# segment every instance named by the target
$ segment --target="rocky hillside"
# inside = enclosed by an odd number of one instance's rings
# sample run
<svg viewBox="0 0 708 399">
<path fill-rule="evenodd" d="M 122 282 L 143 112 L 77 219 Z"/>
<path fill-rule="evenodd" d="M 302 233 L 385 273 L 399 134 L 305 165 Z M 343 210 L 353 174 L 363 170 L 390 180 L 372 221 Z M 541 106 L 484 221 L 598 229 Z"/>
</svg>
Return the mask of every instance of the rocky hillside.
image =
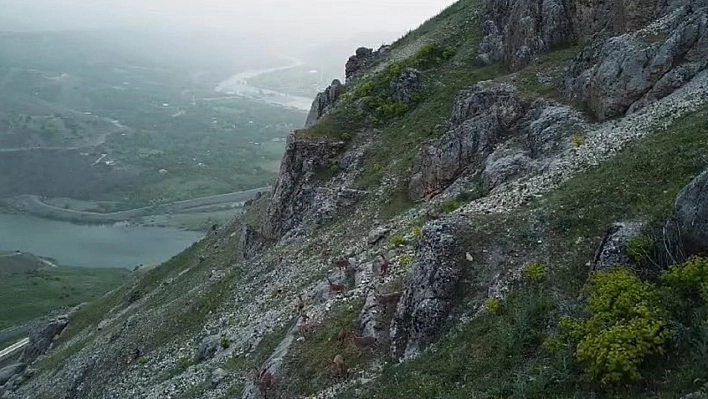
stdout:
<svg viewBox="0 0 708 399">
<path fill-rule="evenodd" d="M 462 0 L 388 47 L 358 50 L 346 63 L 346 82 L 336 81 L 316 98 L 304 129 L 291 133 L 272 195 L 253 200 L 244 216 L 218 228 L 188 250 L 74 314 L 51 334 L 51 345 L 42 345 L 6 373 L 3 398 L 567 398 L 590 397 L 703 398 L 708 351 L 708 260 L 699 256 L 708 250 L 708 172 L 704 173 L 708 152 L 708 2 L 702 1 Z"/>
</svg>

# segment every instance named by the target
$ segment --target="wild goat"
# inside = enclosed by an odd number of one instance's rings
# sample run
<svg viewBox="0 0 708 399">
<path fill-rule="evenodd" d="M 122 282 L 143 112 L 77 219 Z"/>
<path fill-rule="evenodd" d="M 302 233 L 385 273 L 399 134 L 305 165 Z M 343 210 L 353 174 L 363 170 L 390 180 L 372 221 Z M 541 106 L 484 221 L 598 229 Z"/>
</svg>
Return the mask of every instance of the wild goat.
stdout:
<svg viewBox="0 0 708 399">
<path fill-rule="evenodd" d="M 388 272 L 389 266 L 389 262 L 387 258 L 386 258 L 384 254 L 380 254 L 379 270 L 381 276 L 385 276 Z"/>
<path fill-rule="evenodd" d="M 298 313 L 302 313 L 303 310 L 305 306 L 305 302 L 300 294 L 298 294 L 297 297 L 298 297 L 298 301 L 296 303 L 296 308 Z"/>
<path fill-rule="evenodd" d="M 274 380 L 273 376 L 269 370 L 265 369 L 261 370 L 257 368 L 253 368 L 253 374 L 254 382 L 264 399 L 267 399 L 267 393 L 273 386 Z"/>
<path fill-rule="evenodd" d="M 339 354 L 337 354 L 330 365 L 330 371 L 333 379 L 338 379 L 345 378 L 347 373 L 347 368 L 343 357 Z"/>
<path fill-rule="evenodd" d="M 346 291 L 347 286 L 340 284 L 335 284 L 331 281 L 329 277 L 327 277 L 327 280 L 329 284 L 329 289 L 330 293 L 340 293 Z"/>
<path fill-rule="evenodd" d="M 341 329 L 337 337 L 337 341 L 339 345 L 341 345 L 345 342 L 347 338 L 347 334 L 344 328 L 341 328 Z"/>
<path fill-rule="evenodd" d="M 349 262 L 347 259 L 341 258 L 342 259 L 338 259 L 335 263 L 336 267 L 341 271 L 347 271 L 349 266 Z"/>
<path fill-rule="evenodd" d="M 310 318 L 307 314 L 302 314 L 300 323 L 298 325 L 298 330 L 301 336 L 305 337 L 312 329 L 312 325 L 310 322 Z"/>
<path fill-rule="evenodd" d="M 369 336 L 364 337 L 352 334 L 347 339 L 354 344 L 357 348 L 362 349 L 376 345 L 376 338 Z"/>
</svg>

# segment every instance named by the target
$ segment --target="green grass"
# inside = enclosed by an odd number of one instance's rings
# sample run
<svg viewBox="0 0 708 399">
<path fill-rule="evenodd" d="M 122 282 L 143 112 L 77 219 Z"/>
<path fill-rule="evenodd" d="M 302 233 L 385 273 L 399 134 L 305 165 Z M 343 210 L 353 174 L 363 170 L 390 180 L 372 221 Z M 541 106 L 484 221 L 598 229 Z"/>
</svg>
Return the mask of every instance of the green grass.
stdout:
<svg viewBox="0 0 708 399">
<path fill-rule="evenodd" d="M 669 130 L 655 133 L 626 149 L 614 159 L 578 175 L 546 197 L 509 215 L 480 217 L 473 223 L 495 239 L 496 245 L 533 240 L 539 236 L 549 247 L 545 251 L 537 246 L 528 246 L 531 259 L 543 259 L 549 268 L 544 282 L 516 286 L 502 302 L 502 312 L 497 316 L 484 316 L 465 325 L 442 340 L 435 351 L 430 351 L 415 360 L 396 366 L 388 366 L 379 380 L 363 388 L 363 392 L 348 391 L 341 398 L 369 397 L 378 398 L 569 398 L 674 398 L 697 390 L 705 381 L 705 362 L 694 353 L 700 353 L 700 342 L 708 342 L 708 334 L 701 335 L 697 327 L 690 327 L 692 339 L 677 340 L 665 356 L 650 361 L 643 369 L 644 380 L 635 384 L 611 388 L 589 382 L 569 349 L 551 353 L 542 348 L 542 342 L 553 330 L 560 316 L 584 307 L 577 297 L 589 271 L 584 263 L 591 259 L 609 223 L 631 219 L 662 220 L 669 216 L 673 202 L 680 189 L 705 168 L 708 143 L 708 108 L 678 120 Z M 487 242 L 479 239 L 477 246 L 483 249 Z"/>
<path fill-rule="evenodd" d="M 0 330 L 34 318 L 42 316 L 54 310 L 70 307 L 97 299 L 107 292 L 128 281 L 131 272 L 125 269 L 99 269 L 59 267 L 3 275 L 0 279 L 0 303 L 4 304 L 0 309 Z"/>
<path fill-rule="evenodd" d="M 226 361 L 224 368 L 229 371 L 234 372 L 248 372 L 255 367 L 260 368 L 281 342 L 292 325 L 288 323 L 265 334 L 259 342 L 254 350 L 248 357 L 240 356 L 234 356 Z"/>
</svg>

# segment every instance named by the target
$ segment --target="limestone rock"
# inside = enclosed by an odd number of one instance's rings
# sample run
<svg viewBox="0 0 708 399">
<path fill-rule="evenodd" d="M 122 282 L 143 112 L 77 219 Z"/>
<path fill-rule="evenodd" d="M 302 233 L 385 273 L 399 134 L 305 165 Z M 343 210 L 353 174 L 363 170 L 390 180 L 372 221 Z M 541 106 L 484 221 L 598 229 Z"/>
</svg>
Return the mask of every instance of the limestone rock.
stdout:
<svg viewBox="0 0 708 399">
<path fill-rule="evenodd" d="M 488 157 L 485 168 L 482 174 L 482 187 L 485 191 L 489 191 L 516 176 L 523 174 L 528 171 L 532 160 L 527 152 L 521 151 L 507 155 L 497 154 L 496 152 Z"/>
<path fill-rule="evenodd" d="M 311 108 L 306 118 L 305 127 L 308 127 L 313 125 L 326 114 L 331 111 L 337 101 L 344 90 L 344 87 L 339 80 L 335 79 L 328 88 L 322 92 L 318 93 L 312 104 Z"/>
<path fill-rule="evenodd" d="M 211 373 L 211 377 L 210 384 L 212 389 L 214 389 L 220 385 L 225 378 L 226 378 L 227 374 L 222 368 L 217 368 Z"/>
<path fill-rule="evenodd" d="M 626 246 L 629 241 L 641 235 L 643 224 L 634 222 L 622 222 L 613 224 L 607 231 L 602 243 L 598 249 L 592 264 L 593 270 L 605 270 L 616 265 L 628 265 L 632 263 L 632 259 L 628 256 Z"/>
<path fill-rule="evenodd" d="M 242 253 L 243 259 L 250 259 L 254 257 L 261 251 L 264 246 L 264 242 L 265 240 L 257 230 L 251 226 L 246 225 L 243 229 L 241 234 L 240 241 L 240 246 Z"/>
<path fill-rule="evenodd" d="M 61 316 L 50 321 L 31 328 L 29 332 L 29 336 L 30 342 L 23 352 L 22 361 L 25 363 L 30 364 L 35 361 L 38 357 L 45 354 L 49 349 L 55 338 L 65 329 L 69 322 L 69 318 L 66 316 Z"/>
<path fill-rule="evenodd" d="M 215 355 L 219 348 L 221 343 L 221 338 L 217 335 L 212 335 L 204 338 L 200 343 L 198 347 L 197 352 L 195 355 L 195 362 L 200 362 L 211 358 Z"/>
<path fill-rule="evenodd" d="M 361 47 L 356 50 L 355 55 L 351 56 L 348 60 L 345 66 L 345 72 L 346 82 L 349 83 L 351 79 L 357 75 L 361 74 L 366 68 L 370 66 L 373 61 L 376 57 L 376 53 L 370 48 Z"/>
<path fill-rule="evenodd" d="M 675 203 L 675 217 L 687 250 L 691 253 L 701 252 L 708 250 L 708 169 L 697 177 L 680 192 Z"/>
<path fill-rule="evenodd" d="M 25 364 L 21 363 L 16 363 L 18 364 L 13 364 L 0 369 L 0 386 L 5 384 L 14 376 L 22 372 L 26 366 Z"/>
<path fill-rule="evenodd" d="M 458 230 L 462 225 L 458 222 L 448 219 L 434 221 L 424 227 L 418 243 L 416 262 L 411 268 L 406 278 L 401 298 L 392 321 L 390 332 L 391 342 L 391 354 L 393 358 L 400 360 L 412 357 L 439 338 L 442 332 L 441 327 L 448 316 L 455 289 L 460 277 L 460 269 L 464 263 L 464 253 L 458 242 Z"/>
<path fill-rule="evenodd" d="M 587 129 L 586 124 L 581 114 L 577 111 L 567 106 L 544 99 L 538 99 L 531 105 L 531 109 L 524 118 L 523 134 L 527 137 L 531 157 L 536 158 L 548 155 L 560 149 L 564 143 L 569 144 L 571 140 L 568 139 L 575 134 L 582 135 Z"/>
<path fill-rule="evenodd" d="M 564 95 L 570 100 L 585 104 L 600 121 L 638 110 L 648 103 L 664 97 L 683 85 L 708 66 L 708 17 L 706 7 L 678 14 L 662 31 L 654 32 L 642 31 L 594 41 L 579 54 L 570 65 L 564 84 Z"/>
<path fill-rule="evenodd" d="M 370 245 L 375 245 L 388 235 L 390 231 L 390 229 L 383 227 L 380 227 L 380 226 L 370 231 L 367 237 L 367 243 Z"/>
</svg>

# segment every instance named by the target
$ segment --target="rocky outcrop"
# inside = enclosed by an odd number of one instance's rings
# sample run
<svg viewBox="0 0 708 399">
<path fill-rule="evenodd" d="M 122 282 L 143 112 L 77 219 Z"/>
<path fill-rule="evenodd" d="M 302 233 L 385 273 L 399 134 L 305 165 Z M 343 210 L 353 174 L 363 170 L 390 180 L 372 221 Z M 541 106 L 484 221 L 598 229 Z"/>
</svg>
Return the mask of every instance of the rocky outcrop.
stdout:
<svg viewBox="0 0 708 399">
<path fill-rule="evenodd" d="M 13 364 L 0 369 L 0 386 L 4 385 L 14 376 L 22 372 L 26 368 L 25 364 L 19 363 L 17 364 Z"/>
<path fill-rule="evenodd" d="M 49 349 L 57 336 L 65 329 L 69 322 L 69 317 L 64 315 L 45 323 L 32 327 L 29 332 L 29 336 L 30 342 L 23 352 L 22 361 L 27 364 L 31 364 L 33 362 L 40 356 L 44 355 Z"/>
<path fill-rule="evenodd" d="M 377 52 L 370 48 L 360 47 L 356 51 L 354 55 L 349 58 L 345 66 L 345 76 L 347 85 L 354 77 L 363 73 L 367 68 L 371 66 L 374 61 L 377 57 Z"/>
<path fill-rule="evenodd" d="M 638 110 L 647 104 L 670 94 L 683 85 L 708 66 L 708 18 L 706 8 L 685 7 L 671 18 L 661 27 L 657 27 L 606 39 L 597 39 L 588 46 L 575 58 L 570 67 L 564 83 L 564 93 L 568 99 L 582 104 L 588 107 L 598 119 L 603 120 Z"/>
<path fill-rule="evenodd" d="M 552 48 L 569 42 L 573 36 L 572 21 L 570 6 L 566 0 L 546 0 L 540 1 L 522 0 L 513 2 L 498 0 L 488 0 L 483 29 L 484 37 L 480 45 L 479 58 L 486 63 L 502 62 L 514 69 L 518 69 L 529 64 L 535 55 L 547 51 Z"/>
<path fill-rule="evenodd" d="M 483 82 L 477 84 L 470 90 L 462 92 L 457 97 L 451 119 L 451 127 L 437 143 L 425 145 L 421 151 L 415 173 L 412 177 L 409 186 L 409 193 L 412 199 L 418 200 L 439 192 L 448 186 L 466 170 L 479 168 L 489 154 L 493 152 L 495 143 L 516 123 L 523 114 L 525 109 L 523 102 L 517 95 L 513 86 L 497 83 Z"/>
<path fill-rule="evenodd" d="M 211 358 L 215 355 L 219 348 L 221 343 L 221 338 L 217 335 L 212 335 L 204 338 L 200 343 L 195 354 L 194 358 L 195 362 L 200 362 Z"/>
<path fill-rule="evenodd" d="M 678 196 L 675 203 L 675 218 L 679 229 L 680 235 L 689 254 L 708 251 L 708 169 L 697 177 L 682 190 Z"/>
<path fill-rule="evenodd" d="M 659 15 L 678 6 L 681 1 L 654 1 L 632 0 L 604 1 L 582 0 L 521 0 L 512 2 L 501 0 L 488 0 L 483 18 L 483 39 L 480 45 L 479 59 L 487 64 L 502 62 L 514 70 L 522 68 L 532 62 L 535 56 L 559 46 L 569 44 L 576 40 L 588 40 L 597 35 L 606 37 L 640 29 L 644 27 Z"/>
<path fill-rule="evenodd" d="M 465 255 L 458 242 L 463 223 L 448 219 L 435 221 L 425 226 L 421 234 L 417 250 L 416 262 L 407 275 L 401 298 L 392 321 L 390 332 L 392 357 L 399 360 L 413 357 L 430 344 L 436 341 L 442 332 L 442 326 L 447 318 L 452 305 L 454 295 L 461 273 L 460 269 Z"/>
<path fill-rule="evenodd" d="M 416 93 L 420 88 L 422 84 L 422 78 L 421 74 L 418 70 L 411 68 L 407 68 L 402 71 L 400 75 L 393 79 L 391 83 L 391 96 L 395 101 L 403 103 L 408 103 L 412 102 Z"/>
<path fill-rule="evenodd" d="M 322 92 L 318 93 L 312 104 L 311 108 L 306 118 L 305 127 L 309 127 L 313 125 L 326 114 L 332 110 L 336 102 L 344 91 L 344 87 L 339 80 L 335 79 L 328 88 Z"/>
<path fill-rule="evenodd" d="M 344 150 L 345 143 L 323 138 L 311 138 L 303 137 L 297 130 L 288 137 L 279 175 L 273 190 L 273 194 L 264 220 L 262 234 L 267 240 L 279 240 L 286 232 L 301 226 L 306 219 L 310 216 L 315 208 L 320 208 L 324 218 L 332 214 L 332 208 L 336 208 L 338 203 L 328 205 L 316 202 L 326 196 L 317 190 L 320 183 L 316 178 L 318 170 L 329 167 L 328 163 Z M 351 198 L 351 193 L 340 193 L 335 192 L 333 196 L 340 199 L 345 198 Z"/>
<path fill-rule="evenodd" d="M 592 263 L 592 269 L 596 271 L 606 270 L 612 266 L 621 265 L 628 265 L 634 262 L 627 253 L 627 244 L 633 239 L 641 236 L 642 232 L 643 224 L 635 222 L 622 222 L 613 224 L 607 231 L 603 240 L 597 251 Z"/>
<path fill-rule="evenodd" d="M 424 145 L 409 184 L 409 194 L 413 200 L 419 200 L 438 193 L 450 186 L 455 180 L 464 175 L 474 175 L 480 171 L 484 189 L 490 190 L 517 176 L 528 174 L 543 168 L 550 160 L 549 156 L 570 146 L 569 136 L 583 133 L 587 127 L 580 113 L 566 106 L 544 99 L 537 100 L 529 105 L 517 95 L 514 87 L 506 84 L 487 82 L 476 84 L 471 90 L 460 93 L 456 102 L 451 119 L 451 128 L 436 142 Z"/>
</svg>

